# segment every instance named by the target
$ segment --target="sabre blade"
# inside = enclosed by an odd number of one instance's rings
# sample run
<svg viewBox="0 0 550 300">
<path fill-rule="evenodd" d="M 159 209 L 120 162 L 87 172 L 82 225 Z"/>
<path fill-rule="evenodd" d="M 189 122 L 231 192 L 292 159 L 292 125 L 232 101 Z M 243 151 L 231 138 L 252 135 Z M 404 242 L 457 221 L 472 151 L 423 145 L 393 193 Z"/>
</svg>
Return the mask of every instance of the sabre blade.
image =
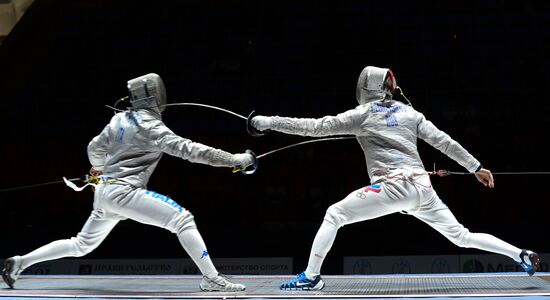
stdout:
<svg viewBox="0 0 550 300">
<path fill-rule="evenodd" d="M 267 152 L 257 156 L 257 159 L 259 159 L 266 156 L 283 150 L 305 144 L 324 141 L 337 140 L 351 139 L 355 139 L 355 136 L 343 136 L 341 137 L 335 137 L 316 139 L 310 140 L 297 143 L 289 145 L 276 149 Z"/>
<path fill-rule="evenodd" d="M 212 109 L 217 110 L 233 115 L 242 119 L 247 120 L 248 118 L 244 116 L 224 108 L 198 103 L 171 103 L 163 105 L 163 107 L 172 106 L 195 106 L 204 107 Z"/>
</svg>

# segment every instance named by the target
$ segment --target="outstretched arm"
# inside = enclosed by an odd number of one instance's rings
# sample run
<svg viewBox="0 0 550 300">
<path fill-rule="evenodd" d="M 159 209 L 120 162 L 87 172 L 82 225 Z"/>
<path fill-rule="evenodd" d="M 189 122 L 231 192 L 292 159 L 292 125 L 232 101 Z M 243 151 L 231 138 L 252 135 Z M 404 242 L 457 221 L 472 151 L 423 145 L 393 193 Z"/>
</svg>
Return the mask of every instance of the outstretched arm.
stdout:
<svg viewBox="0 0 550 300">
<path fill-rule="evenodd" d="M 424 115 L 420 115 L 418 127 L 418 137 L 422 139 L 460 164 L 470 172 L 474 173 L 478 181 L 492 189 L 494 186 L 494 180 L 491 171 L 482 167 L 479 161 L 475 158 L 457 142 L 444 132 L 440 130 L 431 122 L 425 119 Z"/>
<path fill-rule="evenodd" d="M 190 140 L 179 136 L 173 132 L 160 121 L 151 128 L 151 137 L 155 145 L 163 152 L 173 156 L 180 157 L 194 163 L 199 163 L 217 167 L 240 167 L 245 168 L 253 164 L 253 156 L 248 153 L 244 153 L 234 154 L 199 143 Z"/>
<path fill-rule="evenodd" d="M 354 109 L 334 116 L 326 116 L 318 119 L 310 118 L 293 118 L 274 116 L 270 117 L 264 116 L 257 116 L 252 119 L 252 126 L 261 131 L 269 129 L 289 134 L 305 136 L 313 136 L 317 137 L 322 136 L 353 134 L 359 133 L 362 121 L 361 114 L 358 110 Z"/>
</svg>

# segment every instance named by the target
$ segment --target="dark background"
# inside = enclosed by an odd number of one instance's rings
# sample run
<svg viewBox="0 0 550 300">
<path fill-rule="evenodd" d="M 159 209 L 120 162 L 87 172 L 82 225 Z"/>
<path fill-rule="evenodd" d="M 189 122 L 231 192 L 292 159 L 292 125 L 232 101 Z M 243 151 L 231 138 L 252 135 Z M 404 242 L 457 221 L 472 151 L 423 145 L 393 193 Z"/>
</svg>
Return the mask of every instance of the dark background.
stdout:
<svg viewBox="0 0 550 300">
<path fill-rule="evenodd" d="M 86 145 L 99 132 L 113 115 L 107 107 L 126 94 L 126 80 L 154 71 L 163 77 L 170 102 L 197 102 L 220 106 L 247 116 L 253 109 L 262 114 L 301 117 L 333 115 L 355 107 L 355 85 L 360 71 L 368 65 L 392 68 L 402 89 L 418 110 L 455 139 L 492 171 L 550 171 L 547 152 L 550 100 L 547 93 L 550 64 L 546 54 L 550 51 L 548 1 L 251 1 L 128 1 L 36 0 L 0 47 L 1 164 L 0 189 L 81 176 L 89 170 Z M 328 207 L 354 190 L 369 184 L 363 154 L 356 140 L 344 140 L 304 145 L 265 157 L 255 175 L 232 174 L 230 169 L 215 168 L 165 156 L 151 179 L 149 188 L 170 196 L 193 213 L 212 257 L 249 257 L 294 256 L 297 271 L 305 268 L 310 245 Z M 548 176 L 495 175 L 496 189 L 486 189 L 470 175 L 456 175 L 444 178 L 433 178 L 433 185 L 461 223 L 474 232 L 489 232 L 519 247 L 548 253 L 549 204 Z M 2 228 L 0 257 L 24 254 L 55 239 L 75 236 L 92 210 L 92 190 L 75 193 L 61 184 L 0 193 Z M 342 256 L 458 254 L 483 253 L 479 250 L 458 248 L 423 223 L 409 216 L 397 214 L 341 228 L 323 269 L 324 273 L 340 273 Z M 247 135 L 244 121 L 222 112 L 192 107 L 176 107 L 165 110 L 164 123 L 181 136 L 235 153 L 250 149 L 259 154 L 306 138 L 273 133 L 257 138 Z M 88 258 L 164 258 L 187 257 L 175 236 L 165 230 L 125 220 Z M 433 166 L 462 172 L 466 170 L 421 140 L 418 144 L 427 169 Z"/>
</svg>

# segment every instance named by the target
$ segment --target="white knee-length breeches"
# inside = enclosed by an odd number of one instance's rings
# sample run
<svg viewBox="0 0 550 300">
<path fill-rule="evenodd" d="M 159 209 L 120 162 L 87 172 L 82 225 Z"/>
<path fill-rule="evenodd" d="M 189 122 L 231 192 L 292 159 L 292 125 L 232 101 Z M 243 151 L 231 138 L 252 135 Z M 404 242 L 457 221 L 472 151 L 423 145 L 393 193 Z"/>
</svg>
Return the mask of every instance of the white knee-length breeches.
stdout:
<svg viewBox="0 0 550 300">
<path fill-rule="evenodd" d="M 325 220 L 338 228 L 344 225 L 371 219 L 397 212 L 403 212 L 413 216 L 429 225 L 459 247 L 476 248 L 505 255 L 510 257 L 517 261 L 521 250 L 491 235 L 482 233 L 472 233 L 459 222 L 439 197 L 431 185 L 429 175 L 414 175 L 409 177 L 399 176 L 385 180 L 378 184 L 371 185 L 354 191 L 345 198 L 329 207 L 325 216 Z"/>
<path fill-rule="evenodd" d="M 321 267 L 325 258 L 332 246 L 339 228 L 345 225 L 371 219 L 398 212 L 403 212 L 419 219 L 435 229 L 456 245 L 467 248 L 471 247 L 508 256 L 516 261 L 519 261 L 520 249 L 491 235 L 483 233 L 472 233 L 458 222 L 447 206 L 441 201 L 431 186 L 429 175 L 423 175 L 403 176 L 399 174 L 395 176 L 389 176 L 378 184 L 374 184 L 357 190 L 351 193 L 344 199 L 332 205 L 328 208 L 324 219 L 314 239 L 305 273 L 310 278 L 321 273 Z"/>
<path fill-rule="evenodd" d="M 129 185 L 109 184 L 101 184 L 96 187 L 94 198 L 94 208 L 81 230 L 76 236 L 69 239 L 58 240 L 35 250 L 24 256 L 23 269 L 38 262 L 65 257 L 79 257 L 87 254 L 99 246 L 120 220 L 131 219 L 141 223 L 152 225 L 166 229 L 181 236 L 182 232 L 187 229 L 196 228 L 193 215 L 174 201 L 168 197 L 145 189 L 133 187 Z"/>
<path fill-rule="evenodd" d="M 138 222 L 163 228 L 177 234 L 181 233 L 183 230 L 196 227 L 191 213 L 169 197 L 155 192 L 140 188 L 136 188 L 128 185 L 107 184 L 109 185 L 98 185 L 94 197 L 94 209 L 87 221 L 82 230 L 77 236 L 75 241 L 77 256 L 85 255 L 98 246 L 120 220 L 130 219 Z"/>
</svg>

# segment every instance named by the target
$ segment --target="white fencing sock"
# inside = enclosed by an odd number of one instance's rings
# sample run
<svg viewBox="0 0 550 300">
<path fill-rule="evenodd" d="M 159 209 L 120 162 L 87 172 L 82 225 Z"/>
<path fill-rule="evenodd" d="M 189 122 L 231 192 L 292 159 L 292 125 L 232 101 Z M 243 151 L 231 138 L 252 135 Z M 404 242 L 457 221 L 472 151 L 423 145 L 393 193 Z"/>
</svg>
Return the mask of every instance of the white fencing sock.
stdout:
<svg viewBox="0 0 550 300">
<path fill-rule="evenodd" d="M 313 242 L 309 259 L 307 268 L 305 272 L 306 276 L 311 279 L 312 277 L 320 274 L 320 270 L 325 257 L 331 248 L 335 239 L 338 229 L 335 225 L 325 220 L 324 220 L 317 233 Z"/>
<path fill-rule="evenodd" d="M 182 231 L 178 236 L 178 238 L 183 247 L 195 263 L 203 275 L 209 278 L 217 276 L 218 272 L 212 262 L 209 254 L 206 248 L 206 246 L 199 232 L 196 228 L 192 228 Z"/>
</svg>

